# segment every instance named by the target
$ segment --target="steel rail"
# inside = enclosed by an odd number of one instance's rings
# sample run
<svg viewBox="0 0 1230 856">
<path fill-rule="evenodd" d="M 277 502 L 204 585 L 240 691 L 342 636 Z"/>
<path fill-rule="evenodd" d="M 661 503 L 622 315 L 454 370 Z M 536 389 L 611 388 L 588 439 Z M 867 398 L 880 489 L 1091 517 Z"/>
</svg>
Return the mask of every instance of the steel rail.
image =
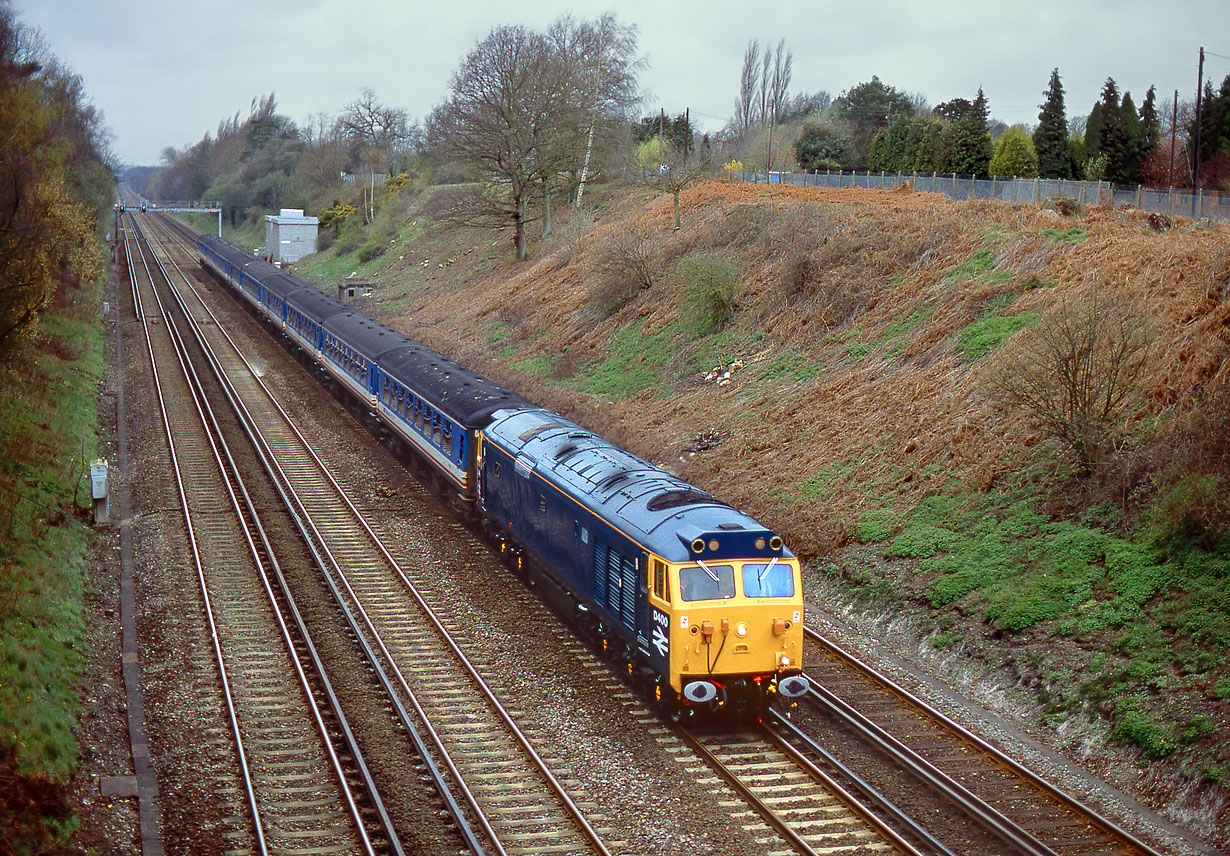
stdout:
<svg viewBox="0 0 1230 856">
<path fill-rule="evenodd" d="M 1134 849 L 1143 856 L 1162 856 L 1162 854 L 1007 754 L 924 701 L 888 677 L 859 659 L 853 654 L 806 625 L 805 636 L 834 654 L 849 665 L 858 670 L 893 694 L 908 702 L 920 712 L 938 722 L 1015 773 L 1023 777 L 1054 799 L 1086 818 L 1112 838 Z"/>
<path fill-rule="evenodd" d="M 215 372 L 253 447 L 292 521 L 313 557 L 349 628 L 418 752 L 469 848 L 479 856 L 483 856 L 485 850 L 451 793 L 444 778 L 401 702 L 381 662 L 366 640 L 328 569 L 330 565 L 340 575 L 340 568 L 321 538 L 319 530 L 296 493 L 254 417 L 222 366 L 218 357 L 194 319 L 188 314 L 189 323 L 195 330 Z M 425 712 L 397 669 L 402 690 L 407 694 L 420 717 L 431 728 Z M 507 856 L 478 806 L 474 808 L 494 841 L 501 856 Z M 177 263 L 168 255 L 168 260 L 191 290 L 191 284 Z M 460 775 L 440 744 L 439 748 L 448 760 L 450 770 L 460 781 Z M 388 662 L 393 663 L 391 655 L 377 636 Z M 298 609 L 291 597 L 291 608 L 298 618 Z M 472 799 L 469 789 L 461 781 L 461 786 Z M 438 744 L 440 738 L 430 729 Z M 182 305 L 187 310 L 182 298 L 177 295 Z M 283 585 L 289 592 L 289 587 L 283 580 Z"/>
<path fill-rule="evenodd" d="M 850 780 L 859 792 L 912 834 L 927 843 L 934 851 L 942 856 L 958 856 L 912 817 L 832 755 L 798 727 L 775 711 L 771 711 L 762 726 L 778 745 L 807 770 L 827 782 L 831 781 L 835 792 L 844 799 L 847 791 L 802 753 L 788 742 L 788 738 L 801 742 L 809 752 L 816 754 Z M 868 809 L 868 817 L 886 837 L 901 838 L 900 834 Z M 862 806 L 853 796 L 847 804 Z M 902 847 L 910 847 L 909 852 L 918 852 L 904 841 Z"/>
<path fill-rule="evenodd" d="M 202 304 L 215 322 L 217 329 L 225 337 L 280 415 L 343 503 L 380 553 L 459 663 L 473 681 L 544 780 L 564 806 L 584 836 L 601 856 L 611 856 L 605 843 L 499 699 L 432 610 L 399 563 L 372 529 L 345 491 L 247 359 L 216 316 L 202 300 Z M 358 597 L 338 569 L 339 574 L 369 630 L 377 640 L 403 691 L 421 713 L 424 722 L 429 723 L 400 668 L 393 659 Z M 435 730 L 429 726 L 429 732 L 463 792 L 464 796 L 499 851 L 504 852 L 498 838 L 469 787 L 464 781 Z M 294 498 L 310 521 L 301 501 L 296 493 Z M 195 292 L 195 287 L 184 277 L 186 285 Z M 330 559 L 337 568 L 336 559 L 329 553 Z"/>
<path fill-rule="evenodd" d="M 322 685 L 325 697 L 342 733 L 346 751 L 354 761 L 364 786 L 395 853 L 404 856 L 403 849 L 323 664 L 284 576 L 255 505 L 206 396 L 195 367 L 189 359 L 177 324 L 168 323 L 167 328 L 178 341 L 177 346 L 185 375 L 191 375 L 195 402 L 203 420 L 207 419 L 214 428 L 209 438 L 219 465 L 227 475 L 226 487 L 234 508 L 241 519 L 245 538 L 254 559 L 295 670 L 366 852 L 374 856 L 375 850 L 341 764 L 341 760 L 329 736 L 329 730 L 314 700 L 310 680 L 298 657 L 294 655 L 295 645 L 272 584 L 265 569 L 265 563 L 270 565 L 291 613 L 295 628 L 306 649 L 313 672 Z M 170 288 L 195 338 L 204 351 L 211 370 L 217 376 L 222 372 L 215 356 L 151 246 L 151 256 Z M 252 526 L 256 529 L 265 558 L 261 558 L 251 531 Z M 223 391 L 233 409 L 238 403 L 224 384 Z M 155 291 L 155 298 L 166 317 L 165 307 Z M 244 500 L 241 504 L 235 494 L 236 488 Z M 141 237 L 150 242 L 142 230 Z"/>
<path fill-rule="evenodd" d="M 192 516 L 180 467 L 178 453 L 174 440 L 163 388 L 156 369 L 151 372 L 162 419 L 182 510 L 184 514 L 191 553 L 202 593 L 210 635 L 236 748 L 247 800 L 252 816 L 259 854 L 268 854 L 263 826 L 245 750 L 235 702 L 226 668 L 211 599 L 192 522 Z M 152 369 L 158 364 L 148 324 L 143 310 L 138 310 L 138 317 L 141 322 Z M 153 289 L 153 280 L 138 243 L 137 249 Z M 136 278 L 132 277 L 132 287 L 137 292 Z M 134 270 L 129 256 L 129 269 Z M 135 216 L 130 219 L 135 227 Z"/>
</svg>

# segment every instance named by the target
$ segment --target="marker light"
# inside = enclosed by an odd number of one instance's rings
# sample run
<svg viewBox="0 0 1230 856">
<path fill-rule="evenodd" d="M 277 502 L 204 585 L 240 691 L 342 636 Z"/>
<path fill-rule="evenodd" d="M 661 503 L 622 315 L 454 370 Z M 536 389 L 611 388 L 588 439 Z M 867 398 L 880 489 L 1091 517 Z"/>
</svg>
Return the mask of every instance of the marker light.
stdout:
<svg viewBox="0 0 1230 856">
<path fill-rule="evenodd" d="M 739 637 L 746 637 L 748 632 L 747 624 L 741 622 L 736 625 L 736 635 Z"/>
</svg>

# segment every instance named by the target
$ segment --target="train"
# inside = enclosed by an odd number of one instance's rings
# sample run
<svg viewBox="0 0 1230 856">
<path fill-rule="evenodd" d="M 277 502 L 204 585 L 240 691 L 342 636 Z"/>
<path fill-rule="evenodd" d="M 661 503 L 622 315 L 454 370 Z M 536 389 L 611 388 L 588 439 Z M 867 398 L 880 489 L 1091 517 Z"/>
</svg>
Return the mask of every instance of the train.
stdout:
<svg viewBox="0 0 1230 856">
<path fill-rule="evenodd" d="M 560 415 L 544 409 L 279 268 L 214 236 L 201 234 L 195 243 L 202 264 L 240 297 L 418 456 L 434 482 L 491 536 L 514 571 L 537 587 L 545 600 L 675 720 L 708 717 L 759 718 L 777 696 L 790 704 L 810 688 L 802 669 L 804 607 L 799 562 L 778 535 L 739 510 Z"/>
</svg>

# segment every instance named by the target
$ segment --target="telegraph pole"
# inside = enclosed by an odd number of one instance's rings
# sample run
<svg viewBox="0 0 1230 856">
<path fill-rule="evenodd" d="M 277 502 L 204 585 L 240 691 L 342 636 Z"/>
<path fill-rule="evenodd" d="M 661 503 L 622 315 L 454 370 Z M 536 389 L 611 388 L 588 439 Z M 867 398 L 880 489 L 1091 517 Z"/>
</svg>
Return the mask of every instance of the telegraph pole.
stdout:
<svg viewBox="0 0 1230 856">
<path fill-rule="evenodd" d="M 1168 177 L 1168 186 L 1173 188 L 1173 177 L 1174 161 L 1176 142 L 1177 116 L 1177 108 L 1178 90 L 1174 90 L 1174 96 L 1172 118 L 1172 127 L 1169 168 Z"/>
<path fill-rule="evenodd" d="M 1193 217 L 1198 216 L 1199 194 L 1200 143 L 1201 125 L 1203 78 L 1204 48 L 1200 47 L 1199 51 L 1198 72 L 1198 83 L 1196 97 L 1196 106 L 1193 181 Z"/>
</svg>

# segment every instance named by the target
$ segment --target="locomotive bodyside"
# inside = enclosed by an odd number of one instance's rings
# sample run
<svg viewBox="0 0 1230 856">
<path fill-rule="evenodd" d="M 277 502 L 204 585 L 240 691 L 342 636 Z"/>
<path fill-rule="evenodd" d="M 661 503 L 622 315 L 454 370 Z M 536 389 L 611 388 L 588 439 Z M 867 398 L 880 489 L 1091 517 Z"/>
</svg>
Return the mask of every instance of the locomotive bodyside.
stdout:
<svg viewBox="0 0 1230 856">
<path fill-rule="evenodd" d="M 491 530 L 521 547 L 576 601 L 578 617 L 626 667 L 630 676 L 649 684 L 667 704 L 685 709 L 733 707 L 741 715 L 756 715 L 772 692 L 798 696 L 808 686 L 800 674 L 803 606 L 798 562 L 775 535 L 748 516 L 549 411 L 498 412 L 481 437 L 479 506 Z"/>
</svg>

